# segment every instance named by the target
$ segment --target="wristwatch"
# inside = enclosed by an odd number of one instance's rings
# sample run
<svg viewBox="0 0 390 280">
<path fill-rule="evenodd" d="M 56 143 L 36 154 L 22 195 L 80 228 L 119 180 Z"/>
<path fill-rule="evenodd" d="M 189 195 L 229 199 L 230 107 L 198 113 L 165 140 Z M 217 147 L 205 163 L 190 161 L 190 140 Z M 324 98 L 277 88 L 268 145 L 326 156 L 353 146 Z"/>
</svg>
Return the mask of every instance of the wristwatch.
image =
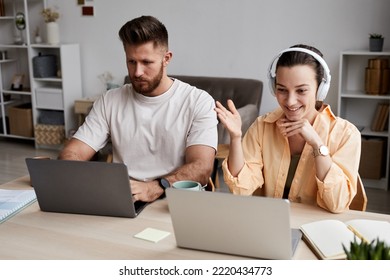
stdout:
<svg viewBox="0 0 390 280">
<path fill-rule="evenodd" d="M 327 147 L 328 146 L 322 145 L 321 145 L 317 148 L 319 149 L 313 149 L 313 156 L 316 157 L 320 155 L 323 156 L 327 156 L 329 155 L 329 151 Z"/>
<path fill-rule="evenodd" d="M 170 187 L 170 183 L 166 178 L 162 177 L 163 178 L 159 178 L 158 181 L 160 186 L 164 191 L 165 194 L 165 189 L 169 188 Z"/>
</svg>

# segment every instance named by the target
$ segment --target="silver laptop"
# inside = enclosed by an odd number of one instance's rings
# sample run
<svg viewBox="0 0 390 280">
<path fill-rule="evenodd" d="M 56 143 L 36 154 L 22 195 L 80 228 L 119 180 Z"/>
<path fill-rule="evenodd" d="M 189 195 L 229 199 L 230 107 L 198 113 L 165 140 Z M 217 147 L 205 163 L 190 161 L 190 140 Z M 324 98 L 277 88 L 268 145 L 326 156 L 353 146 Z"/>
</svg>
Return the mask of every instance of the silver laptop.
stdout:
<svg viewBox="0 0 390 280">
<path fill-rule="evenodd" d="M 253 196 L 241 196 L 218 192 L 195 192 L 170 188 L 166 190 L 167 198 L 177 244 L 179 247 L 209 251 L 266 259 L 291 259 L 302 235 L 299 229 L 290 229 L 290 205 L 288 200 Z"/>
<path fill-rule="evenodd" d="M 148 203 L 142 202 L 133 203 L 127 167 L 124 164 L 89 161 L 52 160 L 40 159 L 26 158 L 26 162 L 30 176 L 31 182 L 36 194 L 39 206 L 42 211 L 107 216 L 124 217 L 135 218 Z"/>
</svg>

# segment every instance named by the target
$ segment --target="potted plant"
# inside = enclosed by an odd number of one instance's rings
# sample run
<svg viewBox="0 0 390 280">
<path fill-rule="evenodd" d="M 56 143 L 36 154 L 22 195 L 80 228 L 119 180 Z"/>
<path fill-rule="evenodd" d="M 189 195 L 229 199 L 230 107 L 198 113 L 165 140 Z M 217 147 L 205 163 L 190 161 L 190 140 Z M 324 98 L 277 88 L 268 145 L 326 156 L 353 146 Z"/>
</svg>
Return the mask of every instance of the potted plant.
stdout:
<svg viewBox="0 0 390 280">
<path fill-rule="evenodd" d="M 15 16 L 15 23 L 16 27 L 19 31 L 19 34 L 15 34 L 15 38 L 14 39 L 15 44 L 23 44 L 23 32 L 22 32 L 26 27 L 26 22 L 24 13 L 20 12 L 17 12 Z"/>
<path fill-rule="evenodd" d="M 370 243 L 363 241 L 358 242 L 355 237 L 354 241 L 350 243 L 350 249 L 348 250 L 343 243 L 343 248 L 348 260 L 390 260 L 390 247 L 385 242 L 378 239 L 374 240 Z"/>
<path fill-rule="evenodd" d="M 58 12 L 50 8 L 44 8 L 41 13 L 43 17 L 46 24 L 47 32 L 47 43 L 54 45 L 58 44 L 60 40 L 59 39 L 59 27 L 57 21 L 59 17 L 60 16 Z"/>
<path fill-rule="evenodd" d="M 56 22 L 59 18 L 59 13 L 56 11 L 50 8 L 46 8 L 42 10 L 42 15 L 46 23 L 51 22 Z"/>
<path fill-rule="evenodd" d="M 381 52 L 383 48 L 384 38 L 381 34 L 375 33 L 371 33 L 369 37 L 369 50 L 375 52 Z"/>
</svg>

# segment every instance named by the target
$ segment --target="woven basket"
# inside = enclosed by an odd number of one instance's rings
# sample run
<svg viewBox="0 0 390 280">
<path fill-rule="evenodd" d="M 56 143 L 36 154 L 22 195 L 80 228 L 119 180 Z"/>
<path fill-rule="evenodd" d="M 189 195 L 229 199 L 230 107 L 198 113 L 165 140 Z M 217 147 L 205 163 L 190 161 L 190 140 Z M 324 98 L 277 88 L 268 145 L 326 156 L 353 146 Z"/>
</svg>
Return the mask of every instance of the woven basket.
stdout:
<svg viewBox="0 0 390 280">
<path fill-rule="evenodd" d="M 37 124 L 34 131 L 35 133 L 35 138 L 36 144 L 47 145 L 58 145 L 63 143 L 65 138 L 65 130 L 63 125 L 55 125 Z"/>
</svg>

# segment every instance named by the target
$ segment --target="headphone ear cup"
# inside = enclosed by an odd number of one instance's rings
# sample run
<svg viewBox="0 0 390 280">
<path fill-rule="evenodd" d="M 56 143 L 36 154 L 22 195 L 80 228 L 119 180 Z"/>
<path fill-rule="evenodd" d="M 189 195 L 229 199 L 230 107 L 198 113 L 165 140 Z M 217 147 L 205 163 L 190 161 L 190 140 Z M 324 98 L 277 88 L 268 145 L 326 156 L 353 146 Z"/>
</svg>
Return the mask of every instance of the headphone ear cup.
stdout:
<svg viewBox="0 0 390 280">
<path fill-rule="evenodd" d="M 270 75 L 269 78 L 269 87 L 271 94 L 275 96 L 275 78 Z"/>
<path fill-rule="evenodd" d="M 331 84 L 325 81 L 322 81 L 318 88 L 317 93 L 317 101 L 323 101 L 326 97 L 329 90 L 330 85 Z"/>
<path fill-rule="evenodd" d="M 269 67 L 268 70 L 267 77 L 268 75 L 268 84 L 270 92 L 272 95 L 276 96 L 275 90 L 276 76 L 275 69 L 273 69 L 280 56 L 283 52 L 282 52 L 275 56 L 274 58 L 271 62 Z"/>
</svg>

